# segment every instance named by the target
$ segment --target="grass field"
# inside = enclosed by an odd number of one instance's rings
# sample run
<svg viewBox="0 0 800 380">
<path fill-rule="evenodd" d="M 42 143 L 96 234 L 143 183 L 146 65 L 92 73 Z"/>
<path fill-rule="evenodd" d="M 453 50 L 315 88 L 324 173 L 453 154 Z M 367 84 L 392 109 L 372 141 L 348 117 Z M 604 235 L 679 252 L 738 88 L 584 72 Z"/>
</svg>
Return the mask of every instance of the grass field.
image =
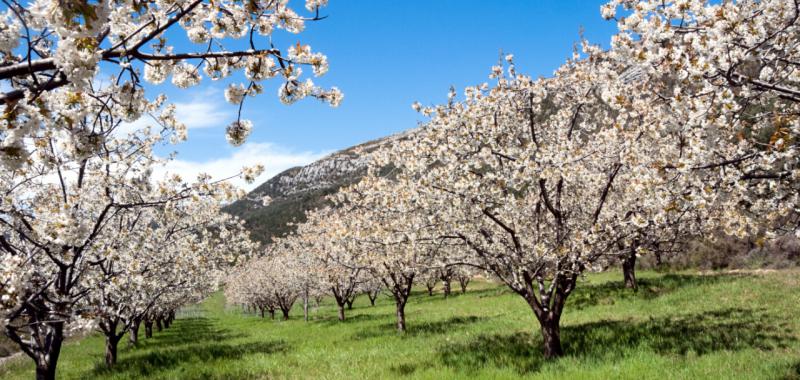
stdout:
<svg viewBox="0 0 800 380">
<path fill-rule="evenodd" d="M 359 298 L 345 323 L 337 321 L 334 305 L 326 303 L 312 313 L 313 321 L 303 322 L 300 307 L 295 308 L 292 321 L 264 320 L 227 307 L 219 293 L 178 320 L 172 327 L 143 342 L 136 348 L 121 348 L 118 366 L 109 371 L 103 367 L 103 340 L 97 335 L 69 343 L 64 349 L 57 373 L 63 379 L 169 379 L 306 378 L 483 378 L 602 379 L 613 378 L 648 379 L 681 378 L 800 379 L 800 272 L 778 272 L 756 275 L 700 275 L 693 273 L 664 274 L 640 272 L 640 290 L 636 293 L 620 288 L 618 272 L 588 276 L 569 300 L 562 322 L 562 336 L 566 357 L 549 363 L 541 360 L 539 335 L 534 318 L 522 299 L 496 284 L 475 282 L 468 293 L 444 300 L 440 294 L 430 297 L 420 291 L 413 295 L 406 309 L 409 333 L 399 336 L 394 330 L 393 303 L 384 296 L 376 307 L 370 307 L 366 297 Z M 0 368 L 0 379 L 33 379 L 33 368 L 26 357 Z"/>
</svg>

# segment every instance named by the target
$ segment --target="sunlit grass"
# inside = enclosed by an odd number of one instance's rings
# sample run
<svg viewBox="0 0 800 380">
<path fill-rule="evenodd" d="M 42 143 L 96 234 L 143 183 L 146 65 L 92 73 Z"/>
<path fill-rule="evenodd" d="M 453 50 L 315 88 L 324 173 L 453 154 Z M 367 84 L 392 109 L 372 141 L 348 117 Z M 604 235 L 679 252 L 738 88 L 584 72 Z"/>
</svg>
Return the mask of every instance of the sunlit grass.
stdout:
<svg viewBox="0 0 800 380">
<path fill-rule="evenodd" d="M 339 378 L 531 378 L 598 379 L 617 378 L 646 379 L 681 378 L 800 379 L 800 272 L 778 272 L 761 275 L 716 275 L 640 273 L 640 289 L 637 293 L 621 288 L 619 272 L 588 276 L 571 298 L 562 321 L 562 334 L 566 357 L 549 363 L 540 358 L 540 339 L 534 317 L 522 299 L 498 285 L 475 281 L 467 294 L 444 299 L 440 294 L 430 297 L 420 291 L 413 295 L 407 308 L 408 333 L 400 336 L 395 332 L 393 303 L 384 297 L 372 308 L 365 297 L 359 298 L 344 324 L 336 320 L 336 310 L 328 301 L 312 312 L 312 321 L 304 323 L 299 305 L 288 322 L 243 315 L 238 308 L 227 307 L 219 293 L 151 339 L 143 339 L 138 348 L 121 348 L 118 366 L 110 371 L 103 367 L 103 340 L 95 335 L 66 345 L 57 374 L 63 379 L 126 379 Z M 0 369 L 0 377 L 6 379 L 33 378 L 32 364 L 25 358 Z"/>
</svg>

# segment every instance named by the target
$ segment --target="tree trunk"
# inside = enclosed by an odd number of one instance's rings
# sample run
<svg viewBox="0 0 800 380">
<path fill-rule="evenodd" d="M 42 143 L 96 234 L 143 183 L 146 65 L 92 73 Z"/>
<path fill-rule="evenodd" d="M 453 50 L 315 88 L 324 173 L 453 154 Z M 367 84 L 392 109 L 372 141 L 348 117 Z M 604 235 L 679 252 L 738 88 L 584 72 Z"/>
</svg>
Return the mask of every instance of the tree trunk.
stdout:
<svg viewBox="0 0 800 380">
<path fill-rule="evenodd" d="M 443 281 L 443 289 L 444 297 L 447 298 L 451 293 L 451 282 L 450 280 L 447 280 Z"/>
<path fill-rule="evenodd" d="M 159 317 L 155 319 L 156 325 L 156 330 L 159 332 L 163 331 L 162 318 Z"/>
<path fill-rule="evenodd" d="M 309 307 L 308 292 L 306 289 L 306 291 L 303 298 L 303 303 L 304 321 L 308 322 L 309 318 Z"/>
<path fill-rule="evenodd" d="M 260 317 L 263 319 L 265 317 L 264 308 L 262 307 L 259 308 L 260 313 Z"/>
<path fill-rule="evenodd" d="M 62 343 L 64 338 L 63 333 L 63 322 L 54 322 L 56 323 L 49 324 L 51 329 L 51 334 L 48 334 L 49 346 L 46 347 L 45 352 L 40 352 L 35 359 L 36 365 L 36 380 L 56 380 L 56 371 Z"/>
<path fill-rule="evenodd" d="M 371 306 L 375 306 L 375 302 L 378 296 L 378 292 L 368 292 L 368 297 L 370 301 Z"/>
<path fill-rule="evenodd" d="M 352 310 L 354 300 L 352 299 L 350 299 L 346 301 L 347 307 L 348 310 Z"/>
<path fill-rule="evenodd" d="M 543 354 L 546 359 L 551 359 L 559 357 L 563 355 L 563 351 L 561 345 L 559 319 L 561 318 L 555 317 L 547 317 L 540 321 L 541 329 L 543 340 Z"/>
<path fill-rule="evenodd" d="M 635 275 L 636 249 L 632 248 L 629 255 L 623 259 L 623 272 L 625 287 L 637 291 L 638 287 Z"/>
<path fill-rule="evenodd" d="M 275 318 L 275 309 L 271 308 L 269 309 L 268 310 L 269 314 L 271 319 L 274 320 Z"/>
<path fill-rule="evenodd" d="M 117 351 L 118 343 L 122 336 L 118 336 L 115 331 L 111 331 L 111 335 L 106 335 L 106 351 L 105 358 L 106 366 L 110 369 L 117 361 Z"/>
<path fill-rule="evenodd" d="M 117 360 L 117 353 L 118 343 L 123 336 L 125 331 L 117 335 L 118 320 L 111 318 L 105 320 L 100 323 L 100 327 L 105 336 L 105 363 L 108 368 L 112 368 Z"/>
<path fill-rule="evenodd" d="M 153 321 L 149 319 L 145 319 L 144 323 L 145 327 L 145 337 L 148 338 L 152 338 L 153 334 Z"/>
<path fill-rule="evenodd" d="M 405 301 L 397 301 L 396 306 L 397 328 L 398 332 L 404 333 L 406 330 L 405 314 L 404 313 Z"/>
<path fill-rule="evenodd" d="M 339 306 L 338 304 L 338 317 L 339 321 L 344 321 L 345 319 L 345 309 L 344 304 L 340 304 Z"/>
<path fill-rule="evenodd" d="M 461 290 L 461 293 L 464 294 L 466 293 L 468 284 L 470 282 L 470 278 L 469 277 L 465 277 L 463 278 L 459 278 L 459 282 Z"/>
<path fill-rule="evenodd" d="M 435 287 L 431 286 L 426 285 L 426 286 L 428 293 L 429 296 L 433 296 L 433 292 L 434 288 Z"/>
<path fill-rule="evenodd" d="M 530 306 L 540 324 L 543 341 L 543 354 L 545 359 L 551 359 L 559 357 L 563 355 L 560 336 L 560 318 L 568 297 L 574 288 L 579 274 L 572 274 L 568 276 L 561 275 L 552 280 L 553 291 L 546 293 L 540 291 L 540 300 L 536 298 L 536 294 L 525 294 L 524 297 Z M 539 283 L 539 287 L 543 287 L 543 280 L 538 278 Z"/>
<path fill-rule="evenodd" d="M 289 319 L 289 315 L 290 309 L 286 308 L 281 308 L 281 309 L 283 316 L 283 320 L 287 320 Z"/>
<path fill-rule="evenodd" d="M 55 373 L 56 367 L 55 363 L 50 364 L 46 362 L 40 365 L 40 364 L 37 360 L 36 371 L 36 380 L 56 380 Z"/>
<path fill-rule="evenodd" d="M 129 345 L 134 346 L 138 345 L 138 336 L 139 328 L 141 323 L 141 319 L 134 319 L 130 328 L 129 335 Z"/>
</svg>

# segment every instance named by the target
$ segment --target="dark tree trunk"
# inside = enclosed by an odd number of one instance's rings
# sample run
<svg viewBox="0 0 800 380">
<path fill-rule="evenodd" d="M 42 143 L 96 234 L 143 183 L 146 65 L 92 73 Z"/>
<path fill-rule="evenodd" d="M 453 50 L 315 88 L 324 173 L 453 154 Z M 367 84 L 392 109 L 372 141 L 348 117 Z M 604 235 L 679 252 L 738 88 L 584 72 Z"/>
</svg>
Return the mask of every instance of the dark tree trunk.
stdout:
<svg viewBox="0 0 800 380">
<path fill-rule="evenodd" d="M 367 293 L 370 301 L 371 306 L 375 306 L 375 302 L 378 296 L 379 292 L 371 292 L 371 291 Z"/>
<path fill-rule="evenodd" d="M 106 352 L 105 357 L 106 367 L 111 368 L 117 361 L 117 353 L 118 343 L 122 336 L 115 333 L 106 336 Z"/>
<path fill-rule="evenodd" d="M 406 325 L 404 309 L 406 304 L 405 300 L 401 301 L 397 301 L 396 306 L 396 315 L 397 319 L 396 324 L 398 332 L 404 333 L 406 330 Z"/>
<path fill-rule="evenodd" d="M 260 307 L 259 309 L 260 313 L 260 317 L 263 319 L 265 316 L 264 310 L 265 311 L 263 307 Z"/>
<path fill-rule="evenodd" d="M 435 287 L 435 286 L 426 285 L 426 286 L 428 293 L 429 296 L 433 296 L 433 291 Z"/>
<path fill-rule="evenodd" d="M 543 354 L 546 359 L 550 359 L 559 357 L 563 355 L 563 350 L 561 346 L 559 319 L 558 317 L 547 317 L 540 321 L 544 347 L 543 348 Z"/>
<path fill-rule="evenodd" d="M 445 267 L 440 273 L 439 278 L 442 282 L 443 286 L 443 292 L 444 298 L 448 298 L 451 294 L 452 290 L 453 267 Z"/>
<path fill-rule="evenodd" d="M 269 314 L 271 319 L 274 320 L 275 318 L 275 309 L 273 308 L 269 308 L 271 309 L 268 309 Z"/>
<path fill-rule="evenodd" d="M 64 322 L 57 322 L 49 324 L 50 330 L 46 340 L 50 342 L 41 353 L 39 351 L 34 359 L 36 363 L 36 380 L 56 380 L 56 371 L 62 343 L 64 338 L 63 333 Z"/>
<path fill-rule="evenodd" d="M 161 332 L 163 329 L 162 318 L 158 317 L 155 321 L 156 326 L 156 330 L 159 332 Z"/>
<path fill-rule="evenodd" d="M 345 319 L 345 309 L 344 304 L 340 304 L 339 306 L 338 304 L 338 317 L 339 321 L 344 321 Z"/>
<path fill-rule="evenodd" d="M 287 320 L 289 319 L 289 315 L 290 309 L 288 308 L 281 308 L 282 314 L 283 316 L 283 320 Z"/>
<path fill-rule="evenodd" d="M 405 312 L 405 307 L 413 286 L 414 274 L 407 275 L 401 274 L 391 274 L 392 284 L 384 280 L 384 284 L 389 288 L 390 288 L 396 304 L 396 326 L 399 333 L 405 333 L 406 329 Z"/>
<path fill-rule="evenodd" d="M 308 292 L 306 289 L 306 291 L 303 298 L 303 303 L 304 321 L 308 322 L 309 318 L 309 305 Z"/>
<path fill-rule="evenodd" d="M 133 320 L 131 326 L 129 330 L 129 345 L 134 346 L 138 345 L 138 334 L 141 322 L 141 319 L 138 319 L 138 318 Z"/>
<path fill-rule="evenodd" d="M 118 320 L 106 320 L 100 323 L 100 326 L 105 336 L 106 349 L 105 352 L 105 362 L 107 367 L 109 368 L 113 367 L 117 360 L 118 343 L 124 335 L 124 330 L 121 334 L 117 334 Z"/>
<path fill-rule="evenodd" d="M 354 300 L 352 299 L 350 299 L 346 301 L 347 307 L 348 310 L 352 310 Z"/>
<path fill-rule="evenodd" d="M 470 281 L 470 278 L 468 277 L 460 277 L 459 280 L 461 291 L 462 294 L 465 294 L 467 290 L 467 287 Z"/>
<path fill-rule="evenodd" d="M 345 321 L 345 308 L 346 300 L 342 293 L 335 287 L 331 288 L 334 299 L 338 307 L 338 321 Z"/>
<path fill-rule="evenodd" d="M 37 360 L 36 371 L 36 380 L 55 380 L 56 378 L 55 374 L 56 366 L 56 362 L 52 362 L 52 364 L 46 362 L 44 363 L 40 363 Z"/>
<path fill-rule="evenodd" d="M 636 254 L 636 250 L 637 249 L 633 248 L 627 257 L 624 258 L 622 264 L 625 287 L 637 291 L 638 287 L 635 275 Z"/>
<path fill-rule="evenodd" d="M 551 359 L 559 357 L 563 355 L 563 350 L 561 345 L 560 330 L 560 318 L 568 297 L 574 289 L 579 274 L 572 274 L 570 275 L 557 275 L 552 285 L 553 291 L 545 293 L 540 290 L 540 300 L 538 300 L 534 294 L 529 293 L 523 295 L 526 299 L 531 307 L 539 322 L 543 340 L 543 354 L 545 359 Z M 543 289 L 544 280 L 538 279 L 538 285 L 540 289 Z M 533 289 L 532 285 L 529 289 Z"/>
<path fill-rule="evenodd" d="M 148 338 L 152 338 L 153 334 L 153 321 L 149 319 L 145 319 L 144 323 L 145 327 L 145 337 Z"/>
</svg>

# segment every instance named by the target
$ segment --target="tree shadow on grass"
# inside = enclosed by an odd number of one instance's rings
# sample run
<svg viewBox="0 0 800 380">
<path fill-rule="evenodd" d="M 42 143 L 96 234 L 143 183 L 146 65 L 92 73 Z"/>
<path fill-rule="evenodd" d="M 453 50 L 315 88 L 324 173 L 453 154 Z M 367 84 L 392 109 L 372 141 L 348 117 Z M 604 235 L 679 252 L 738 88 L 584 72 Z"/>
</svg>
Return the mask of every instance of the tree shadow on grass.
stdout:
<svg viewBox="0 0 800 380">
<path fill-rule="evenodd" d="M 619 281 L 612 281 L 596 284 L 579 284 L 574 293 L 568 298 L 566 308 L 570 310 L 578 310 L 592 306 L 605 304 L 609 305 L 624 300 L 638 299 L 643 300 L 650 300 L 670 293 L 680 289 L 735 281 L 744 275 L 721 274 L 705 275 L 667 274 L 654 278 L 643 278 L 638 280 L 638 289 L 635 293 L 632 289 L 625 288 L 621 276 Z"/>
<path fill-rule="evenodd" d="M 327 326 L 332 326 L 346 324 L 353 324 L 373 321 L 378 320 L 384 320 L 388 318 L 393 318 L 393 314 L 385 313 L 367 314 L 367 313 L 351 315 L 347 313 L 350 310 L 345 310 L 345 321 L 339 321 L 337 316 L 326 316 L 313 320 L 317 323 Z"/>
<path fill-rule="evenodd" d="M 407 324 L 407 330 L 403 337 L 414 337 L 428 335 L 448 333 L 458 329 L 462 326 L 480 322 L 487 319 L 486 317 L 470 316 L 463 317 L 459 316 L 455 316 L 444 320 L 429 322 L 416 323 L 412 322 Z M 351 339 L 358 340 L 395 335 L 397 335 L 396 325 L 392 323 L 380 324 L 367 329 L 363 329 L 352 335 Z"/>
<path fill-rule="evenodd" d="M 227 329 L 217 327 L 210 319 L 203 317 L 197 318 L 189 318 L 179 319 L 169 328 L 158 332 L 154 330 L 152 338 L 144 338 L 144 328 L 140 327 L 140 347 L 133 349 L 146 348 L 173 347 L 186 344 L 197 344 L 207 342 L 220 342 L 246 336 L 245 334 L 239 333 L 233 333 Z"/>
<path fill-rule="evenodd" d="M 272 353 L 286 351 L 289 347 L 284 341 L 275 341 L 235 344 L 227 342 L 247 335 L 241 333 L 233 334 L 230 330 L 216 327 L 211 319 L 201 317 L 179 319 L 168 329 L 158 332 L 154 331 L 153 338 L 144 338 L 142 333 L 139 347 L 125 349 L 113 369 L 108 369 L 102 361 L 98 361 L 91 373 L 91 378 L 106 376 L 128 375 L 135 378 L 146 378 L 187 363 L 201 363 L 216 360 L 235 360 L 247 355 L 261 353 Z"/>
<path fill-rule="evenodd" d="M 800 380 L 800 361 L 793 364 L 795 365 L 790 366 L 788 370 L 786 375 L 781 378 L 783 380 Z"/>
<path fill-rule="evenodd" d="M 289 345 L 283 341 L 266 341 L 239 344 L 219 343 L 211 343 L 207 342 L 173 349 L 163 349 L 151 351 L 143 354 L 129 356 L 122 359 L 111 369 L 106 368 L 103 364 L 98 364 L 93 371 L 92 378 L 113 375 L 128 375 L 137 378 L 146 378 L 167 370 L 189 363 L 205 363 L 218 360 L 238 360 L 245 356 L 258 353 L 269 354 L 288 351 Z"/>
<path fill-rule="evenodd" d="M 562 343 L 566 355 L 579 359 L 588 358 L 601 361 L 616 361 L 633 352 L 651 352 L 661 355 L 703 355 L 722 350 L 740 350 L 754 348 L 769 350 L 784 348 L 796 340 L 790 328 L 779 318 L 767 314 L 762 310 L 752 310 L 731 308 L 712 312 L 646 320 L 641 322 L 619 321 L 601 321 L 562 327 Z M 450 367 L 467 371 L 485 367 L 511 368 L 522 374 L 538 371 L 545 362 L 542 356 L 540 335 L 536 332 L 507 334 L 484 335 L 465 343 L 452 344 L 441 347 L 438 354 L 442 363 Z"/>
</svg>

